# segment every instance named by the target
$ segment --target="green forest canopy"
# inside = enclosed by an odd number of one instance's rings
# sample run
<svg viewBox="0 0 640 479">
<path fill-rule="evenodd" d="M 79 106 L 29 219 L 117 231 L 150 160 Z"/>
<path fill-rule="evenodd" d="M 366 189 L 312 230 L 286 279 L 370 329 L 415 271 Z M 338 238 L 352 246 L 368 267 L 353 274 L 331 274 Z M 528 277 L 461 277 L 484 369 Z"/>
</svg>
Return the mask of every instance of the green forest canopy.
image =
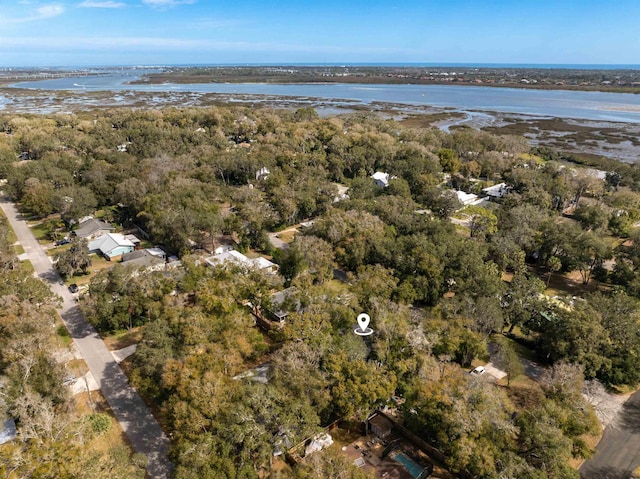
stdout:
<svg viewBox="0 0 640 479">
<path fill-rule="evenodd" d="M 608 384 L 636 384 L 639 379 L 635 358 L 640 347 L 636 241 L 617 249 L 608 238 L 637 239 L 633 223 L 640 218 L 639 174 L 636 166 L 613 163 L 604 182 L 562 160 L 562 155 L 543 149 L 531 151 L 524 139 L 461 129 L 449 134 L 433 129 L 411 129 L 369 114 L 320 119 L 311 109 L 297 112 L 218 107 L 186 109 L 101 111 L 91 116 L 0 116 L 0 172 L 9 180 L 5 188 L 27 213 L 40 218 L 58 214 L 66 222 L 105 208 L 119 225 L 139 225 L 158 243 L 182 255 L 184 270 L 171 274 L 145 273 L 134 278 L 120 265 L 95 276 L 81 305 L 94 325 L 106 332 L 143 324 L 143 337 L 132 363 L 131 382 L 156 406 L 173 437 L 172 452 L 177 477 L 258 477 L 278 447 L 310 437 L 331 421 L 342 417 L 361 419 L 396 393 L 406 397 L 407 426 L 447 454 L 452 470 L 466 470 L 480 477 L 577 477 L 568 460 L 590 455 L 581 435 L 596 430 L 593 414 L 580 395 L 582 380 L 596 378 Z M 501 331 L 517 332 L 552 369 L 525 404 L 498 387 L 471 380 L 460 372 L 476 358 L 487 358 L 487 344 Z M 232 235 L 240 246 L 272 254 L 281 267 L 282 277 L 202 267 L 191 246 L 204 247 L 218 234 Z M 284 328 L 266 336 L 255 328 L 246 303 L 266 306 L 273 291 L 295 285 L 303 309 L 289 312 Z M 567 304 L 547 301 L 542 294 L 553 272 L 580 272 L 583 282 L 607 285 L 602 291 Z M 454 226 L 449 219 L 461 206 L 449 187 L 477 193 L 485 186 L 505 181 L 511 192 L 499 202 L 466 211 L 471 230 Z M 267 233 L 313 217 L 313 226 L 283 251 L 273 251 Z M 266 357 L 272 362 L 268 384 L 231 379 Z M 367 342 L 349 333 L 358 313 L 368 311 L 376 332 Z M 370 177 L 375 171 L 387 171 L 392 178 L 387 188 L 377 188 Z M 329 471 L 337 459 L 326 454 L 314 470 Z M 334 267 L 348 272 L 348 284 L 331 280 Z M 349 187 L 349 199 L 336 201 L 339 183 Z M 290 473 L 298 477 L 313 477 L 303 463 Z M 505 270 L 514 275 L 509 283 L 501 279 Z M 28 152 L 29 161 L 16 161 L 21 152 Z M 360 473 L 341 463 L 354 478 Z M 577 206 L 571 218 L 562 214 Z M 614 268 L 602 267 L 611 258 Z"/>
</svg>

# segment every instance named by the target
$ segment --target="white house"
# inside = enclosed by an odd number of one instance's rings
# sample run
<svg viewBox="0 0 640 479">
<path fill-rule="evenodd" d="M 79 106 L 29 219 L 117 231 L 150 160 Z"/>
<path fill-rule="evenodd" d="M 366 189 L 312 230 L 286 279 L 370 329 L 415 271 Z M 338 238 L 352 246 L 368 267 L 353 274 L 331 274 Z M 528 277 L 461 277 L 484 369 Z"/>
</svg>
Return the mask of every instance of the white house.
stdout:
<svg viewBox="0 0 640 479">
<path fill-rule="evenodd" d="M 256 268 L 260 270 L 263 270 L 269 273 L 275 274 L 278 270 L 278 265 L 270 261 L 263 257 L 259 257 L 251 260 Z"/>
<path fill-rule="evenodd" d="M 458 200 L 465 206 L 474 204 L 479 199 L 478 196 L 472 193 L 467 193 L 458 190 L 456 193 Z"/>
<path fill-rule="evenodd" d="M 397 177 L 395 176 L 390 176 L 388 173 L 384 172 L 376 172 L 370 177 L 373 178 L 375 182 L 378 187 L 385 188 L 389 185 L 389 181 L 392 179 L 397 179 Z"/>
<path fill-rule="evenodd" d="M 208 257 L 204 261 L 211 266 L 219 266 L 229 264 L 233 264 L 245 267 L 250 268 L 254 265 L 246 256 L 239 252 L 234 250 L 230 250 Z"/>
<path fill-rule="evenodd" d="M 217 255 L 225 253 L 233 250 L 233 246 L 229 244 L 220 244 L 220 245 L 216 247 L 214 251 L 214 255 Z"/>
<path fill-rule="evenodd" d="M 278 270 L 278 265 L 262 257 L 250 259 L 243 254 L 235 250 L 230 250 L 222 253 L 211 256 L 205 259 L 205 263 L 211 266 L 219 266 L 229 264 L 234 264 L 247 269 L 254 268 L 259 270 L 263 270 L 274 275 Z"/>
<path fill-rule="evenodd" d="M 509 189 L 505 183 L 500 183 L 495 185 L 482 189 L 482 192 L 486 195 L 492 198 L 501 198 L 508 193 Z"/>
<path fill-rule="evenodd" d="M 95 253 L 100 253 L 106 257 L 109 260 L 127 253 L 134 251 L 135 247 L 134 243 L 127 239 L 122 234 L 114 233 L 107 233 L 89 242 L 89 251 Z"/>
</svg>

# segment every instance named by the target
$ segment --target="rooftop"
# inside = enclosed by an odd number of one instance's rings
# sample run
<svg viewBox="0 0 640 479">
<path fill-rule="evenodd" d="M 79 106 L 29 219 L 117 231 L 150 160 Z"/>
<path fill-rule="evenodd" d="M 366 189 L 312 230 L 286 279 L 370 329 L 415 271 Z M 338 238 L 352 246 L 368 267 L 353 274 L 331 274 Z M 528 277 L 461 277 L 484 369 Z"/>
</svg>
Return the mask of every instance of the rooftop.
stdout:
<svg viewBox="0 0 640 479">
<path fill-rule="evenodd" d="M 74 232 L 77 237 L 84 238 L 88 237 L 101 230 L 105 230 L 110 231 L 116 229 L 108 223 L 92 218 L 80 223 L 79 228 L 74 231 Z"/>
</svg>

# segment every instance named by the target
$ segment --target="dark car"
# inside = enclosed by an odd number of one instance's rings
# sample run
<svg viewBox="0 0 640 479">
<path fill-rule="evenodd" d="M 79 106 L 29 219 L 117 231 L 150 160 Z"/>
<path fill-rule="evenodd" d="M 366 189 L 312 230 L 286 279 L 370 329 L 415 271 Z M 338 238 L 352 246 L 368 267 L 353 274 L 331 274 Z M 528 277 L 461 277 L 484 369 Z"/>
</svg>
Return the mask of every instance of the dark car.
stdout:
<svg viewBox="0 0 640 479">
<path fill-rule="evenodd" d="M 64 238 L 60 240 L 56 242 L 55 241 L 55 246 L 60 246 L 68 244 L 71 242 L 70 239 L 66 238 Z"/>
<path fill-rule="evenodd" d="M 77 293 L 79 291 L 79 287 L 75 283 L 70 285 L 69 286 L 68 288 L 71 293 Z"/>
</svg>

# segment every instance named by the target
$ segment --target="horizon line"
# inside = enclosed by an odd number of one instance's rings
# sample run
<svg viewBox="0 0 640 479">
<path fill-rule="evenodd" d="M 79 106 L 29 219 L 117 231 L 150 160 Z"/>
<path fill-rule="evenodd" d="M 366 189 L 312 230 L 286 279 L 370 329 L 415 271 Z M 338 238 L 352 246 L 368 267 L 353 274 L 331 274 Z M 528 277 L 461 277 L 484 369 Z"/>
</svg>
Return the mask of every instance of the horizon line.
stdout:
<svg viewBox="0 0 640 479">
<path fill-rule="evenodd" d="M 613 69 L 617 68 L 624 69 L 640 69 L 640 64 L 610 63 L 519 63 L 497 62 L 225 62 L 221 63 L 181 63 L 151 64 L 138 63 L 124 64 L 98 64 L 54 65 L 12 65 L 0 66 L 0 70 L 17 69 L 58 69 L 87 68 L 132 68 L 213 67 L 327 67 L 345 68 L 350 67 L 450 67 L 473 68 L 526 68 L 557 69 L 595 69 L 599 68 Z"/>
</svg>

